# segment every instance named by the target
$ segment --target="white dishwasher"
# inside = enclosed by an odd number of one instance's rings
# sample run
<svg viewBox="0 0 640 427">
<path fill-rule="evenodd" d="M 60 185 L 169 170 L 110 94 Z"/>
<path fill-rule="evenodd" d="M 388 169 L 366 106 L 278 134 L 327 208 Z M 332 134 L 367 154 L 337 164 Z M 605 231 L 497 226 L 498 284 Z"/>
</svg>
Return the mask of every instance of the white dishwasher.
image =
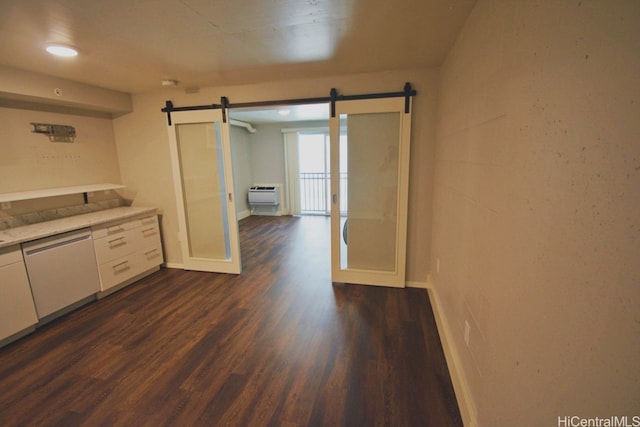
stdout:
<svg viewBox="0 0 640 427">
<path fill-rule="evenodd" d="M 22 244 L 23 254 L 37 313 L 40 319 L 71 305 L 99 291 L 99 281 L 97 265 L 94 252 L 90 228 L 83 229 L 28 242 Z"/>
</svg>

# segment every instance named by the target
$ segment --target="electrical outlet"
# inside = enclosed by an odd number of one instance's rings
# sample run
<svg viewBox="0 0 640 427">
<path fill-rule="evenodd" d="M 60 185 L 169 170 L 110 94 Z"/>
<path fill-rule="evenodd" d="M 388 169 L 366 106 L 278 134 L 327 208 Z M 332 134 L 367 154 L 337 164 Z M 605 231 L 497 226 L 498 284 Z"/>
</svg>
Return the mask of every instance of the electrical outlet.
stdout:
<svg viewBox="0 0 640 427">
<path fill-rule="evenodd" d="M 1 207 L 2 210 L 7 210 L 11 208 L 11 202 L 9 201 L 5 202 L 2 202 L 0 207 Z"/>
<path fill-rule="evenodd" d="M 466 320 L 465 319 L 464 326 L 464 339 L 466 346 L 469 346 L 470 328 L 469 322 Z"/>
</svg>

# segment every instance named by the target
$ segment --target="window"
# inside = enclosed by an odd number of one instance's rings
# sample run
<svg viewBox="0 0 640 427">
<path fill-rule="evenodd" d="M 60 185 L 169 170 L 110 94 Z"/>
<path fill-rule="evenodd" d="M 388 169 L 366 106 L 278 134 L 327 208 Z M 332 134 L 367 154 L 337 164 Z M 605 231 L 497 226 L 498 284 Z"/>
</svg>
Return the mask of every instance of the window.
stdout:
<svg viewBox="0 0 640 427">
<path fill-rule="evenodd" d="M 300 131 L 298 135 L 298 151 L 300 214 L 312 214 L 329 215 L 331 207 L 329 135 L 328 131 Z M 346 191 L 346 134 L 341 136 L 341 151 L 345 151 L 341 157 L 341 190 Z M 341 211 L 346 211 L 346 196 L 341 205 Z"/>
</svg>

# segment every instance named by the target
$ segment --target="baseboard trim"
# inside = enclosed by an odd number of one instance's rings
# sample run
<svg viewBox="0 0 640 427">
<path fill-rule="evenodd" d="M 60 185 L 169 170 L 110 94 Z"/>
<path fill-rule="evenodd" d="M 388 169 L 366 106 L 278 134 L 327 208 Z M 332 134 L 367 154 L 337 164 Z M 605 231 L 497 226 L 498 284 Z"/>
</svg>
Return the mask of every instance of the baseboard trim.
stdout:
<svg viewBox="0 0 640 427">
<path fill-rule="evenodd" d="M 249 210 L 245 210 L 237 213 L 237 220 L 239 221 L 246 218 L 250 216 L 251 214 Z"/>
<path fill-rule="evenodd" d="M 442 306 L 437 291 L 431 278 L 429 276 L 427 284 L 427 291 L 431 301 L 435 319 L 448 367 L 464 426 L 469 427 L 479 427 L 477 416 L 477 411 L 459 355 L 453 339 L 448 339 L 454 336 L 446 318 L 440 309 Z"/>
<path fill-rule="evenodd" d="M 413 288 L 429 289 L 428 288 L 428 284 L 427 282 L 411 281 L 407 281 L 406 283 L 406 287 Z"/>
<path fill-rule="evenodd" d="M 165 262 L 164 267 L 168 268 L 179 269 L 184 269 L 184 264 L 180 263 L 166 263 Z"/>
</svg>

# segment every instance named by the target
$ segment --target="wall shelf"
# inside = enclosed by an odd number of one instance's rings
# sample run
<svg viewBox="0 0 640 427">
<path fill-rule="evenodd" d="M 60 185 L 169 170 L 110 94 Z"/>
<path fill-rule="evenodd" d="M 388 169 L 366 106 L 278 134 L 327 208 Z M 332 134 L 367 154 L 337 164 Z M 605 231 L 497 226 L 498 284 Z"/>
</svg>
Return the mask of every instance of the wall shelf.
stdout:
<svg viewBox="0 0 640 427">
<path fill-rule="evenodd" d="M 85 194 L 85 203 L 86 201 L 86 194 L 91 192 L 112 190 L 124 188 L 126 186 L 119 184 L 106 183 L 104 184 L 95 184 L 47 189 L 25 191 L 9 193 L 0 193 L 0 203 L 11 202 L 25 200 L 76 194 Z"/>
</svg>

